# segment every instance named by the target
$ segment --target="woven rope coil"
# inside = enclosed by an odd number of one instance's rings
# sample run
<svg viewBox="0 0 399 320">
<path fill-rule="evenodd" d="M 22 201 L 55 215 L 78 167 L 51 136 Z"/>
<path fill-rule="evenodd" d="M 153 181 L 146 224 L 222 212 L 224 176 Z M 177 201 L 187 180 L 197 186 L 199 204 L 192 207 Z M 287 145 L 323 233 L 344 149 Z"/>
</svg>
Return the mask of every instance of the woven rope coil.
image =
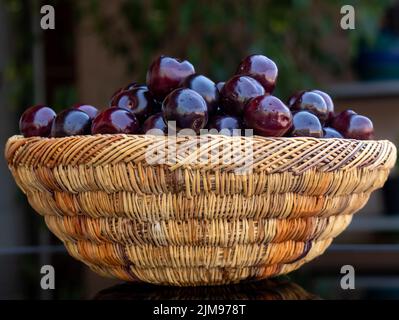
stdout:
<svg viewBox="0 0 399 320">
<path fill-rule="evenodd" d="M 63 242 L 71 255 L 82 261 L 99 274 L 127 280 L 140 280 L 153 283 L 184 286 L 194 285 L 235 283 L 245 279 L 260 279 L 290 272 L 323 253 L 333 239 L 345 229 L 350 222 L 353 214 L 365 205 L 371 192 L 383 185 L 396 160 L 396 147 L 388 141 L 361 141 L 338 139 L 238 137 L 212 136 L 170 138 L 144 135 L 96 135 L 59 138 L 24 138 L 16 135 L 8 140 L 5 153 L 11 171 L 18 185 L 27 196 L 32 207 L 43 216 L 48 227 Z"/>
</svg>

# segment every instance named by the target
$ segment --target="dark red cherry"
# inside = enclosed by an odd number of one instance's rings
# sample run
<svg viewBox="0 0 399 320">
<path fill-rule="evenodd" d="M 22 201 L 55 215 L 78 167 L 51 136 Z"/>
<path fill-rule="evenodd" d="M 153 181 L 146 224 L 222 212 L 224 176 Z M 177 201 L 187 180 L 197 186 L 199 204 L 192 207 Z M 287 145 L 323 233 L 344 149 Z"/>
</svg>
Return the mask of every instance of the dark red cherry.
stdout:
<svg viewBox="0 0 399 320">
<path fill-rule="evenodd" d="M 211 130 L 214 129 L 218 131 L 218 133 L 221 133 L 227 135 L 233 135 L 236 133 L 240 134 L 242 126 L 241 121 L 239 118 L 232 116 L 214 115 L 209 121 L 207 125 L 207 129 Z"/>
<path fill-rule="evenodd" d="M 343 138 L 342 134 L 338 132 L 338 131 L 330 127 L 325 127 L 323 130 L 323 138 Z"/>
<path fill-rule="evenodd" d="M 319 138 L 323 137 L 323 131 L 322 126 L 319 119 L 313 114 L 307 111 L 301 111 L 293 114 L 292 125 L 289 135 L 295 137 L 312 137 Z"/>
<path fill-rule="evenodd" d="M 287 102 L 287 106 L 291 109 L 295 104 L 297 101 L 302 95 L 305 91 L 306 90 L 301 90 L 296 92 L 290 96 Z"/>
<path fill-rule="evenodd" d="M 283 136 L 290 128 L 292 124 L 292 115 L 288 107 L 279 99 L 274 96 L 266 95 L 268 96 L 260 96 L 253 99 L 246 106 L 244 114 L 244 121 L 247 128 L 252 128 L 255 134 L 265 136 L 272 136 L 276 137 Z"/>
<path fill-rule="evenodd" d="M 195 91 L 201 95 L 207 103 L 208 109 L 208 114 L 214 114 L 217 108 L 219 97 L 219 92 L 214 82 L 210 79 L 202 75 L 195 74 L 186 78 L 183 84 L 184 87 L 189 88 Z"/>
<path fill-rule="evenodd" d="M 82 111 L 89 115 L 90 119 L 92 120 L 96 117 L 99 112 L 99 110 L 95 107 L 91 105 L 79 104 L 77 104 L 72 107 L 75 109 L 77 109 Z"/>
<path fill-rule="evenodd" d="M 241 62 L 236 73 L 242 75 L 249 75 L 259 81 L 264 88 L 267 93 L 272 93 L 275 87 L 276 81 L 278 74 L 278 69 L 276 64 L 272 60 L 265 56 L 255 54 L 247 57 Z"/>
<path fill-rule="evenodd" d="M 265 94 L 265 91 L 261 84 L 255 79 L 248 76 L 243 76 L 237 75 L 228 80 L 223 87 L 221 94 L 221 102 L 223 111 L 227 114 L 231 115 L 240 116 L 243 114 L 245 106 L 249 100 L 255 97 L 262 96 Z"/>
<path fill-rule="evenodd" d="M 115 134 L 119 133 L 128 134 L 134 134 L 139 132 L 140 128 L 139 122 L 134 114 L 126 109 L 113 107 L 105 110 L 100 113 L 93 121 L 91 131 L 92 129 L 92 134 Z"/>
<path fill-rule="evenodd" d="M 129 90 L 137 88 L 143 88 L 148 89 L 146 85 L 145 84 L 141 84 L 137 82 L 132 82 L 130 83 L 121 89 L 124 90 Z"/>
<path fill-rule="evenodd" d="M 326 104 L 322 96 L 316 93 L 312 92 L 306 91 L 297 99 L 295 103 L 291 108 L 291 110 L 296 111 L 308 111 L 312 113 L 317 116 L 322 124 L 326 122 L 329 116 L 329 112 Z"/>
<path fill-rule="evenodd" d="M 181 88 L 175 90 L 168 95 L 165 99 L 162 106 L 163 118 L 173 129 L 191 129 L 197 133 L 206 126 L 208 119 L 208 109 L 205 101 L 200 94 L 191 89 L 185 88 Z M 169 121 L 176 121 L 176 128 L 175 127 Z"/>
<path fill-rule="evenodd" d="M 332 121 L 331 126 L 339 132 L 344 135 L 349 125 L 350 118 L 354 115 L 358 114 L 352 110 L 345 110 L 334 116 Z"/>
<path fill-rule="evenodd" d="M 164 120 L 163 121 L 163 116 L 162 111 L 151 116 L 146 120 L 145 121 L 142 127 L 142 132 L 146 135 L 148 131 L 154 129 L 158 129 L 160 133 L 161 132 L 165 134 L 167 133 L 168 129 L 166 124 Z"/>
<path fill-rule="evenodd" d="M 344 133 L 344 137 L 351 139 L 366 140 L 370 140 L 374 139 L 374 130 L 372 121 L 368 118 L 364 116 L 360 115 L 354 115 L 350 117 L 349 124 L 349 125 L 347 129 Z"/>
<path fill-rule="evenodd" d="M 178 59 L 170 57 L 165 56 L 161 56 L 154 61 L 150 66 L 147 73 L 147 85 L 150 91 L 152 92 L 156 99 L 161 100 L 165 97 L 171 92 L 175 89 L 178 88 L 187 77 L 195 73 L 195 70 L 192 64 L 186 60 L 182 61 Z"/>
<path fill-rule="evenodd" d="M 87 135 L 91 133 L 91 124 L 92 122 L 89 115 L 83 111 L 76 109 L 73 108 L 64 110 L 57 115 L 53 122 L 51 132 L 51 137 L 60 137 L 80 135 Z"/>
<path fill-rule="evenodd" d="M 137 118 L 141 123 L 145 121 L 149 116 L 159 110 L 156 110 L 159 108 L 154 99 L 150 91 L 144 88 L 138 87 L 133 89 L 124 91 L 117 95 L 114 100 L 114 107 L 124 108 L 130 110 Z"/>
<path fill-rule="evenodd" d="M 57 114 L 50 108 L 46 106 L 42 105 L 36 105 L 29 108 L 24 112 L 20 118 L 19 125 L 20 133 L 25 137 L 39 136 L 42 137 L 48 137 L 50 134 L 53 121 Z"/>
<path fill-rule="evenodd" d="M 219 94 L 221 92 L 223 87 L 225 83 L 226 82 L 219 82 L 216 84 L 217 90 L 218 88 Z"/>
<path fill-rule="evenodd" d="M 326 93 L 320 90 L 312 90 L 312 92 L 319 94 L 324 100 L 326 104 L 328 112 L 328 115 L 327 122 L 331 122 L 333 120 L 334 116 L 334 104 L 332 98 Z"/>
<path fill-rule="evenodd" d="M 130 83 L 124 87 L 120 88 L 114 92 L 114 93 L 111 97 L 110 101 L 109 102 L 109 107 L 112 107 L 116 105 L 116 101 L 115 100 L 119 94 L 120 95 L 122 92 L 138 88 L 146 89 L 148 90 L 147 86 L 145 84 L 141 84 L 136 82 L 132 82 Z"/>
</svg>

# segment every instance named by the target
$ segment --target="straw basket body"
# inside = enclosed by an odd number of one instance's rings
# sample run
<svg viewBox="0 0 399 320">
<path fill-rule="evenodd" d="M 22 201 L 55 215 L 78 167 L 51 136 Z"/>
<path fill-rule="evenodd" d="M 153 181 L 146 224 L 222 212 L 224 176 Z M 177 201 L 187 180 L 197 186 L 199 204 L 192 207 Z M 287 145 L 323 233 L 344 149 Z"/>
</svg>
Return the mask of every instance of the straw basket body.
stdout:
<svg viewBox="0 0 399 320">
<path fill-rule="evenodd" d="M 362 141 L 338 139 L 238 137 L 213 136 L 197 137 L 178 137 L 174 142 L 165 137 L 145 135 L 95 135 L 60 138 L 47 138 L 14 136 L 8 140 L 5 153 L 11 171 L 17 184 L 26 195 L 32 207 L 43 216 L 48 227 L 64 244 L 70 254 L 101 275 L 128 280 L 140 280 L 151 283 L 183 286 L 192 285 L 212 285 L 234 283 L 247 279 L 261 279 L 287 273 L 322 254 L 334 238 L 348 226 L 354 213 L 364 206 L 372 191 L 383 186 L 396 159 L 396 147 L 388 141 Z"/>
</svg>

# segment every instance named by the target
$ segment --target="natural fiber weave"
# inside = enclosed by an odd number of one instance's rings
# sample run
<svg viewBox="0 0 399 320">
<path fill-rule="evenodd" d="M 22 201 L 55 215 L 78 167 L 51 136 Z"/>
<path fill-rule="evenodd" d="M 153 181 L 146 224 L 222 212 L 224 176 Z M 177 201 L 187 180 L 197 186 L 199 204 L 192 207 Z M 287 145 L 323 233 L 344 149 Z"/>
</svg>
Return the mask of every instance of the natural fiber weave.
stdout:
<svg viewBox="0 0 399 320">
<path fill-rule="evenodd" d="M 388 141 L 361 141 L 340 139 L 233 137 L 215 135 L 202 137 L 178 137 L 174 146 L 168 143 L 167 137 L 144 135 L 96 135 L 59 138 L 25 138 L 14 136 L 8 140 L 5 153 L 12 174 L 34 209 L 45 218 L 46 224 L 55 235 L 61 239 L 72 256 L 82 261 L 99 274 L 127 280 L 140 280 L 153 283 L 183 286 L 234 283 L 246 279 L 261 279 L 290 272 L 323 253 L 333 239 L 345 229 L 350 222 L 353 214 L 365 205 L 372 191 L 383 186 L 396 160 L 396 147 Z M 146 156 L 150 150 L 160 157 L 171 152 L 173 147 L 180 151 L 175 162 L 149 163 Z M 237 150 L 244 151 L 249 145 L 252 153 L 238 156 Z"/>
</svg>

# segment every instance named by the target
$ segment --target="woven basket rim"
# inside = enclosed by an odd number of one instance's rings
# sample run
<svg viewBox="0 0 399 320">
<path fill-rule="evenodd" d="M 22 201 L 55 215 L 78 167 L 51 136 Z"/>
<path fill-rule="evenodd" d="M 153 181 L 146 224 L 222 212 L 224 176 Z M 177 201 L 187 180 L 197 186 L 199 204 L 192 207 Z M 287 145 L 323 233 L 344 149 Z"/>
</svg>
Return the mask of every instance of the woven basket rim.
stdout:
<svg viewBox="0 0 399 320">
<path fill-rule="evenodd" d="M 45 166 L 50 167 L 71 165 L 75 166 L 80 164 L 97 166 L 112 165 L 119 163 L 133 163 L 145 166 L 167 165 L 172 171 L 179 169 L 198 170 L 218 170 L 222 172 L 247 172 L 249 167 L 251 172 L 280 173 L 289 171 L 295 174 L 299 174 L 312 169 L 324 172 L 365 168 L 369 170 L 382 169 L 391 169 L 396 161 L 396 146 L 388 140 L 323 139 L 307 137 L 271 137 L 253 136 L 249 137 L 217 135 L 191 136 L 183 136 L 170 140 L 168 136 L 147 135 L 109 134 L 99 135 L 75 136 L 57 138 L 35 137 L 24 138 L 20 135 L 13 136 L 8 139 L 5 149 L 5 156 L 9 166 L 23 165 L 27 167 Z M 159 150 L 160 145 L 165 148 L 164 159 L 174 147 L 184 151 L 171 161 L 152 163 L 148 161 L 148 150 Z M 224 158 L 228 146 L 227 151 L 230 157 L 226 163 Z M 196 146 L 195 151 L 186 146 Z M 170 142 L 177 142 L 174 146 Z M 204 155 L 206 160 L 202 160 Z"/>
<path fill-rule="evenodd" d="M 201 137 L 222 137 L 227 140 L 240 139 L 254 139 L 252 138 L 268 141 L 274 140 L 291 141 L 289 140 L 298 141 L 344 141 L 351 142 L 374 143 L 379 142 L 390 143 L 394 145 L 390 140 L 386 139 L 360 140 L 356 139 L 340 138 L 325 138 L 303 137 L 267 137 L 258 135 L 248 136 L 232 136 L 213 134 L 208 134 L 200 136 L 188 136 L 190 135 L 182 136 L 177 136 L 178 139 L 198 139 Z M 154 138 L 161 139 L 168 139 L 167 135 L 163 135 L 139 134 L 105 134 L 83 135 L 78 135 L 62 137 L 41 137 L 37 136 L 31 137 L 25 137 L 19 134 L 9 136 L 8 141 L 16 139 L 29 141 L 34 140 L 68 140 L 72 139 L 76 140 L 77 138 L 86 139 L 93 139 L 93 137 L 132 137 L 148 139 Z"/>
</svg>

